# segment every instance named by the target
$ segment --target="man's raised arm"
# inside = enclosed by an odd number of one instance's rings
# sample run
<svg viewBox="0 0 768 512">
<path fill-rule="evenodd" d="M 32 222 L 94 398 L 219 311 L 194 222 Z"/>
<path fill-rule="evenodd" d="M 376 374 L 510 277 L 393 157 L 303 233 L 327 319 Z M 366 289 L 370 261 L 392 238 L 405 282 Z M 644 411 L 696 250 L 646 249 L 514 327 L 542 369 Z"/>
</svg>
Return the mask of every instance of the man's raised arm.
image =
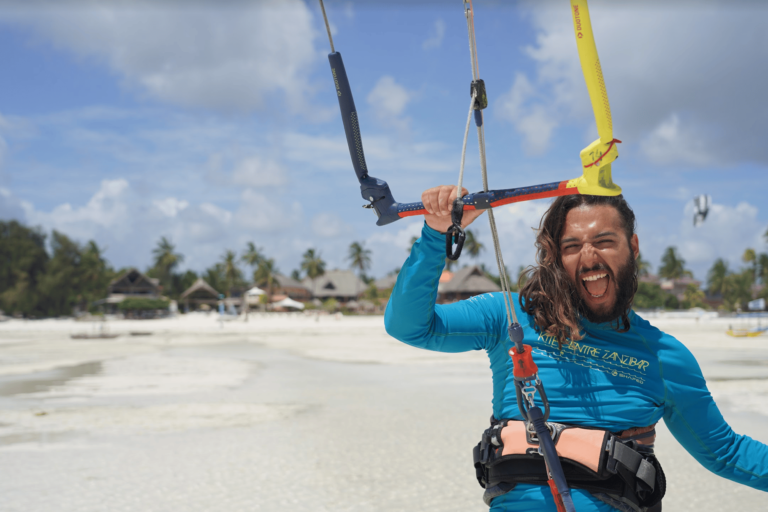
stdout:
<svg viewBox="0 0 768 512">
<path fill-rule="evenodd" d="M 438 283 L 445 263 L 445 236 L 443 232 L 451 225 L 450 208 L 457 187 L 443 186 L 427 190 L 422 196 L 425 208 L 432 213 L 426 215 L 421 237 L 414 245 L 409 256 L 401 270 L 389 301 L 385 316 L 385 326 L 388 333 L 399 340 L 420 348 L 445 352 L 459 352 L 471 350 L 486 349 L 498 342 L 505 333 L 503 310 L 499 310 L 497 302 L 486 295 L 448 305 L 436 305 Z M 463 226 L 465 227 L 481 214 L 481 210 L 465 212 Z"/>
</svg>

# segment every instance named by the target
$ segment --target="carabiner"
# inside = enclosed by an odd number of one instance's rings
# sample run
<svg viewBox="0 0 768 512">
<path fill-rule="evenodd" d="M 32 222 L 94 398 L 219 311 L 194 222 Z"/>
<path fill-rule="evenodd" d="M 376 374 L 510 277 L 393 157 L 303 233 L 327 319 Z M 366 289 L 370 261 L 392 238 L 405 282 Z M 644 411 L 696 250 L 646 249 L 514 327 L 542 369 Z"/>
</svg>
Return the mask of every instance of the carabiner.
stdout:
<svg viewBox="0 0 768 512">
<path fill-rule="evenodd" d="M 452 221 L 452 225 L 446 232 L 446 257 L 455 262 L 460 256 L 464 243 L 466 237 L 465 232 L 461 225 L 463 214 L 464 203 L 460 197 L 454 200 L 451 213 Z M 454 244 L 456 244 L 456 250 L 452 249 Z"/>
</svg>

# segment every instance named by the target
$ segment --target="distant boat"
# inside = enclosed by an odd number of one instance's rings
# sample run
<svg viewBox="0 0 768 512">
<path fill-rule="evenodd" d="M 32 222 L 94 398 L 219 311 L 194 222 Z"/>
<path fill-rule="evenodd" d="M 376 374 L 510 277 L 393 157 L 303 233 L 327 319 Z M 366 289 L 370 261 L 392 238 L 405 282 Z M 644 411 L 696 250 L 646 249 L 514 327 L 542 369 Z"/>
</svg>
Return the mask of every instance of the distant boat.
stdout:
<svg viewBox="0 0 768 512">
<path fill-rule="evenodd" d="M 152 333 L 154 332 L 144 331 L 131 331 L 128 333 L 132 336 L 146 336 L 154 334 Z"/>
<path fill-rule="evenodd" d="M 119 334 L 105 333 L 77 333 L 75 334 L 71 334 L 70 337 L 72 339 L 110 339 L 115 338 L 119 336 Z"/>
<path fill-rule="evenodd" d="M 764 333 L 768 330 L 768 327 L 762 328 L 754 330 L 742 329 L 730 329 L 726 331 L 726 334 L 733 337 L 756 337 Z"/>
</svg>

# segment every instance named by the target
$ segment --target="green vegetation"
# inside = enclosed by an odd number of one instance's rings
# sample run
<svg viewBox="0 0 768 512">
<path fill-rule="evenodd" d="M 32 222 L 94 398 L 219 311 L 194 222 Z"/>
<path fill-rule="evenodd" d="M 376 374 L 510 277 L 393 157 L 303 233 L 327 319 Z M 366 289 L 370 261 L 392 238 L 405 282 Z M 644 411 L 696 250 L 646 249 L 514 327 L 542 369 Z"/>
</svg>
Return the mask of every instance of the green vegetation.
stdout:
<svg viewBox="0 0 768 512">
<path fill-rule="evenodd" d="M 83 245 L 54 230 L 49 236 L 39 228 L 28 227 L 16 221 L 0 221 L 0 310 L 12 315 L 35 318 L 69 315 L 75 312 L 94 311 L 94 302 L 107 297 L 109 283 L 125 271 L 115 271 L 103 257 L 104 250 L 91 240 Z M 145 271 L 146 276 L 158 278 L 164 298 L 176 299 L 200 277 L 216 290 L 229 296 L 244 290 L 249 281 L 242 267 L 250 267 L 254 284 L 269 291 L 260 300 L 269 302 L 278 272 L 275 260 L 266 256 L 262 249 L 249 242 L 240 256 L 233 250 L 226 250 L 219 261 L 199 274 L 193 270 L 177 271 L 184 258 L 169 238 L 162 236 L 152 251 L 152 266 Z M 706 307 L 713 297 L 722 299 L 722 308 L 731 311 L 746 309 L 747 302 L 757 297 L 768 298 L 768 254 L 748 247 L 741 258 L 745 266 L 734 271 L 724 259 L 717 259 L 707 274 L 707 294 L 691 283 L 683 290 L 677 281 L 676 296 L 652 282 L 639 282 L 634 304 L 638 308 L 679 308 Z M 353 242 L 348 249 L 347 259 L 367 286 L 358 290 L 365 299 L 376 302 L 386 298 L 392 290 L 378 290 L 366 272 L 371 268 L 372 252 L 361 242 Z M 672 280 L 693 276 L 675 247 L 668 247 L 663 253 L 658 270 L 659 277 Z M 297 280 L 307 277 L 314 281 L 326 272 L 326 263 L 315 248 L 309 248 L 302 256 L 300 267 L 290 274 Z M 128 299 L 118 307 L 124 311 L 141 311 L 168 308 L 168 300 Z M 476 259 L 485 248 L 474 231 L 468 230 L 463 254 Z M 507 270 L 512 291 L 517 291 L 528 279 L 530 267 L 519 266 L 515 279 Z M 639 277 L 649 276 L 653 268 L 639 254 L 636 261 Z M 500 279 L 495 270 L 479 265 L 488 277 L 500 285 Z M 332 311 L 340 309 L 334 298 L 324 302 L 323 308 Z M 449 270 L 456 262 L 447 259 L 446 266 Z M 768 244 L 768 230 L 763 236 Z"/>
<path fill-rule="evenodd" d="M 467 229 L 465 232 L 466 237 L 464 243 L 463 252 L 473 259 L 477 259 L 482 251 L 486 248 L 478 239 L 474 231 Z"/>
<path fill-rule="evenodd" d="M 143 298 L 127 298 L 118 304 L 118 309 L 125 311 L 143 311 L 167 309 L 170 304 L 170 300 Z"/>
<path fill-rule="evenodd" d="M 304 271 L 307 277 L 311 279 L 314 287 L 316 278 L 324 275 L 326 263 L 322 259 L 319 252 L 313 248 L 309 248 L 302 256 L 302 261 L 300 266 L 302 271 Z M 301 276 L 296 276 L 297 280 Z"/>
<path fill-rule="evenodd" d="M 665 251 L 662 257 L 662 263 L 659 269 L 659 276 L 663 278 L 672 279 L 687 277 L 693 277 L 692 272 L 684 267 L 686 261 L 678 255 L 676 247 L 668 247 Z"/>
<path fill-rule="evenodd" d="M 87 310 L 92 302 L 106 295 L 107 286 L 114 273 L 102 256 L 102 250 L 93 241 L 80 245 L 61 233 L 53 231 L 50 245 L 52 254 L 47 253 L 45 245 L 46 235 L 38 228 L 29 228 L 15 221 L 0 221 L 0 308 L 7 313 L 32 318 L 70 315 L 74 309 Z"/>
<path fill-rule="evenodd" d="M 763 253 L 759 254 L 754 249 L 748 248 L 744 253 L 741 260 L 749 266 L 737 272 L 731 271 L 727 263 L 722 259 L 717 259 L 707 274 L 708 291 L 712 295 L 719 295 L 723 301 L 723 308 L 730 311 L 743 310 L 747 308 L 747 303 L 755 297 L 754 291 L 760 290 L 757 296 L 768 299 L 768 254 Z M 755 285 L 762 285 L 761 289 Z"/>
<path fill-rule="evenodd" d="M 366 270 L 371 266 L 371 251 L 365 248 L 363 243 L 353 242 L 349 247 L 347 260 L 349 260 L 352 268 L 357 269 L 362 276 L 364 275 Z"/>
</svg>

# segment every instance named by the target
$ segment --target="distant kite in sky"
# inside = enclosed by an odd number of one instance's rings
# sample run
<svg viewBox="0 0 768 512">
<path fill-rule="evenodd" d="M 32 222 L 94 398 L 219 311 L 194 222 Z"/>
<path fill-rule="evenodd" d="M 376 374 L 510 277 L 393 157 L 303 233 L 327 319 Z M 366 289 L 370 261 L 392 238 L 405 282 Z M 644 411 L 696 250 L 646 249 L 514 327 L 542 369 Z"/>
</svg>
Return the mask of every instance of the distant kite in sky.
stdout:
<svg viewBox="0 0 768 512">
<path fill-rule="evenodd" d="M 699 195 L 694 198 L 694 210 L 695 208 L 693 223 L 694 227 L 695 227 L 703 223 L 707 216 L 711 205 L 711 196 L 707 195 Z"/>
</svg>

